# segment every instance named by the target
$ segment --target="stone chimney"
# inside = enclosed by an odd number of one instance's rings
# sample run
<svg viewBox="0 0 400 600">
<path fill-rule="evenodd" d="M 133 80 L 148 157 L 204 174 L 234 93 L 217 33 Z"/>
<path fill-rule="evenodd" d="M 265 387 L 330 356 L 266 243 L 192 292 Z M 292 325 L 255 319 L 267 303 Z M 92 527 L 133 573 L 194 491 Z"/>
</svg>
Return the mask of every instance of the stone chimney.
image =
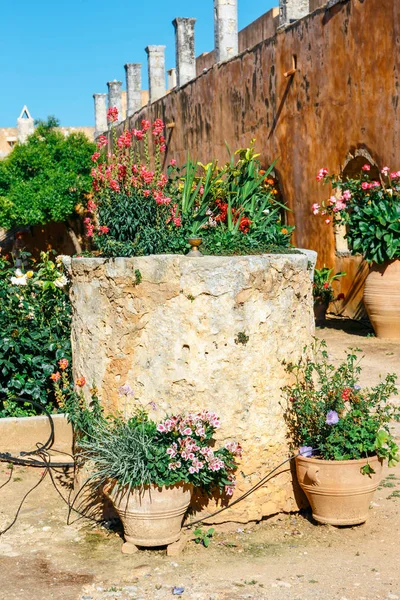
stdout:
<svg viewBox="0 0 400 600">
<path fill-rule="evenodd" d="M 108 108 L 115 107 L 118 109 L 118 122 L 122 122 L 122 82 L 115 80 L 113 81 L 107 82 L 108 90 Z"/>
<path fill-rule="evenodd" d="M 103 93 L 99 94 L 93 94 L 94 101 L 95 123 L 95 138 L 107 131 L 108 127 L 107 118 L 107 94 Z"/>
<path fill-rule="evenodd" d="M 173 23 L 175 29 L 176 49 L 177 84 L 178 88 L 196 77 L 196 68 L 195 45 L 194 30 L 196 19 L 192 18 L 176 18 Z"/>
<path fill-rule="evenodd" d="M 238 54 L 238 17 L 237 0 L 214 0 L 214 39 L 216 62 L 225 61 Z"/>
<path fill-rule="evenodd" d="M 32 118 L 26 105 L 23 108 L 19 117 L 17 120 L 17 138 L 19 143 L 25 143 L 29 135 L 31 135 L 34 131 L 34 119 Z"/>
<path fill-rule="evenodd" d="M 177 82 L 176 69 L 174 68 L 167 70 L 168 78 L 168 89 L 169 91 L 175 88 L 177 84 Z"/>
<path fill-rule="evenodd" d="M 165 68 L 165 46 L 156 45 L 146 46 L 145 50 L 148 55 L 149 94 L 149 102 L 151 103 L 166 95 Z"/>
<path fill-rule="evenodd" d="M 142 64 L 137 63 L 129 63 L 125 65 L 126 77 L 127 108 L 126 115 L 128 117 L 132 116 L 136 112 L 140 110 L 142 106 L 141 93 L 142 82 L 141 73 Z"/>
<path fill-rule="evenodd" d="M 279 26 L 283 27 L 309 14 L 309 0 L 279 0 Z"/>
</svg>

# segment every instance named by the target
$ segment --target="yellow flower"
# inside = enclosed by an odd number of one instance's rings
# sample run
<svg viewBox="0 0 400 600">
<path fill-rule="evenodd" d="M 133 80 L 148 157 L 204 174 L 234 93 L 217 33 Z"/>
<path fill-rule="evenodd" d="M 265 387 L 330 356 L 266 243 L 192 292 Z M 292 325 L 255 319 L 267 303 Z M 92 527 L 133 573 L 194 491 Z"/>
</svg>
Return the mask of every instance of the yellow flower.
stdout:
<svg viewBox="0 0 400 600">
<path fill-rule="evenodd" d="M 27 271 L 26 275 L 28 278 L 32 278 L 34 274 L 33 271 L 29 270 L 31 271 Z"/>
</svg>

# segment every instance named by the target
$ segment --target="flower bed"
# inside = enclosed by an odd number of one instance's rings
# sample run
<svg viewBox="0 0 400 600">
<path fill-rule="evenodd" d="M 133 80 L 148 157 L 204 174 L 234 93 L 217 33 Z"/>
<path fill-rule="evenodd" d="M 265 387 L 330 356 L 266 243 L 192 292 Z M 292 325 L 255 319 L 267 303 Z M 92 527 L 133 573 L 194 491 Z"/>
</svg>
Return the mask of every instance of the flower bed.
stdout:
<svg viewBox="0 0 400 600">
<path fill-rule="evenodd" d="M 164 123 L 159 118 L 152 124 L 144 119 L 140 130 L 125 131 L 117 138 L 114 128 L 114 139 L 111 147 L 105 135 L 98 138 L 98 150 L 93 156 L 93 197 L 87 204 L 88 214 L 85 221 L 88 236 L 92 238 L 97 249 L 104 256 L 133 256 L 166 253 L 186 253 L 189 249 L 188 238 L 201 237 L 205 254 L 250 254 L 266 252 L 272 248 L 286 249 L 290 247 L 290 238 L 293 227 L 284 224 L 285 207 L 280 201 L 277 183 L 272 174 L 274 163 L 266 170 L 262 169 L 252 143 L 249 148 L 237 150 L 223 167 L 214 162 L 204 165 L 188 158 L 186 164 L 180 169 L 174 159 L 163 173 L 163 159 L 165 148 Z M 118 117 L 115 109 L 109 109 L 109 119 L 114 122 Z"/>
</svg>

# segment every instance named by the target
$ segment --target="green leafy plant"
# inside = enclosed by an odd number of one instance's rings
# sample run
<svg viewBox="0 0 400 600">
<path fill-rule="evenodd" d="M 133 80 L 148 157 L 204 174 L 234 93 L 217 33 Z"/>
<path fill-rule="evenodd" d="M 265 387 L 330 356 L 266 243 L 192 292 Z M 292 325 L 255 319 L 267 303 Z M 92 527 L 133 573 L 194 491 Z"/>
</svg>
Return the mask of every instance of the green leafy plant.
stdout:
<svg viewBox="0 0 400 600">
<path fill-rule="evenodd" d="M 214 528 L 210 528 L 207 530 L 203 530 L 203 527 L 199 527 L 194 530 L 194 534 L 195 538 L 194 540 L 196 544 L 200 544 L 200 543 L 206 548 L 210 547 L 209 546 L 215 530 Z"/>
<path fill-rule="evenodd" d="M 315 299 L 321 299 L 324 301 L 330 302 L 335 299 L 335 295 L 332 284 L 333 282 L 346 275 L 346 273 L 342 272 L 338 272 L 335 274 L 333 274 L 333 269 L 330 269 L 325 266 L 320 269 L 315 269 L 314 273 L 313 290 L 313 295 Z M 337 300 L 344 298 L 344 294 L 340 294 L 336 299 Z"/>
<path fill-rule="evenodd" d="M 0 395 L 5 396 L 0 402 L 0 416 L 26 416 L 38 412 L 29 404 L 14 403 L 11 399 L 16 396 L 34 400 L 51 410 L 57 407 L 50 379 L 56 362 L 62 360 L 71 361 L 70 331 L 71 309 L 68 294 L 68 281 L 60 257 L 53 261 L 48 253 L 42 253 L 40 261 L 36 264 L 27 253 L 21 253 L 18 268 L 8 256 L 0 256 Z"/>
<path fill-rule="evenodd" d="M 299 363 L 286 365 L 286 370 L 294 376 L 294 383 L 283 388 L 284 395 L 287 401 L 285 416 L 293 449 L 299 449 L 305 456 L 313 453 L 322 458 L 332 460 L 344 460 L 365 458 L 375 455 L 388 460 L 390 467 L 400 460 L 397 446 L 389 428 L 391 420 L 400 420 L 400 408 L 391 402 L 390 398 L 397 393 L 395 374 L 388 374 L 385 379 L 373 388 L 362 388 L 358 382 L 361 371 L 359 354 L 360 350 L 352 349 L 347 353 L 346 360 L 337 367 L 330 363 L 324 340 L 320 342 L 315 341 L 312 347 L 304 349 L 304 354 Z M 363 472 L 367 473 L 371 469 L 368 464 Z"/>
<path fill-rule="evenodd" d="M 158 118 L 153 124 L 143 119 L 141 130 L 124 131 L 118 138 L 115 132 L 111 149 L 106 138 L 101 135 L 98 142 L 98 151 L 93 154 L 94 167 L 92 172 L 94 196 L 88 203 L 85 221 L 88 237 L 92 238 L 101 254 L 107 256 L 132 256 L 165 253 L 186 253 L 190 248 L 188 238 L 201 237 L 205 254 L 236 254 L 263 253 L 272 248 L 286 249 L 290 247 L 290 237 L 294 227 L 282 226 L 282 216 L 287 208 L 277 200 L 279 193 L 272 173 L 275 162 L 266 172 L 262 170 L 252 141 L 249 148 L 237 150 L 226 165 L 219 167 L 216 161 L 203 165 L 189 157 L 181 168 L 172 160 L 165 175 L 161 169 L 161 155 L 165 152 L 164 123 Z M 115 121 L 116 109 L 109 110 L 109 120 Z M 150 144 L 152 144 L 152 159 L 150 155 Z"/>
<path fill-rule="evenodd" d="M 87 196 L 91 191 L 91 157 L 96 146 L 82 133 L 72 133 L 66 137 L 58 128 L 59 122 L 52 117 L 45 122 L 41 122 L 25 144 L 17 144 L 6 158 L 0 161 L 0 227 L 7 229 L 17 227 L 61 221 L 69 223 L 76 213 L 76 207 L 86 204 Z"/>
<path fill-rule="evenodd" d="M 355 179 L 345 179 L 339 175 L 329 176 L 326 169 L 321 170 L 316 178 L 330 184 L 337 193 L 321 205 L 313 204 L 313 213 L 324 215 L 327 224 L 331 222 L 346 226 L 346 237 L 352 254 L 361 254 L 370 263 L 380 264 L 386 261 L 400 258 L 400 172 L 391 172 L 388 167 L 384 167 L 381 172 L 379 181 L 371 181 L 369 175 L 370 167 L 367 163 L 362 168 L 359 178 Z"/>
</svg>

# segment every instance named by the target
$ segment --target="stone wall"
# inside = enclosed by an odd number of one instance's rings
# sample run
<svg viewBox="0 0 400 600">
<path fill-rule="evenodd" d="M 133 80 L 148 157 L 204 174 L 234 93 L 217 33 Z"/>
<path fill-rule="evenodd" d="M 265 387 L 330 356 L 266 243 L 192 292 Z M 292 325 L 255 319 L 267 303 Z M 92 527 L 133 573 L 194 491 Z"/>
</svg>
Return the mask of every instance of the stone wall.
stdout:
<svg viewBox="0 0 400 600">
<path fill-rule="evenodd" d="M 237 496 L 250 487 L 288 455 L 285 426 L 280 405 L 280 389 L 288 379 L 282 362 L 298 358 L 304 345 L 310 342 L 314 327 L 308 256 L 294 254 L 257 256 L 192 258 L 187 256 L 165 255 L 109 260 L 97 258 L 72 259 L 72 291 L 73 317 L 72 336 L 75 376 L 85 376 L 88 383 L 98 385 L 106 411 L 120 410 L 128 416 L 136 402 L 145 406 L 154 401 L 157 406 L 156 418 L 172 411 L 214 410 L 221 416 L 222 426 L 218 433 L 220 441 L 238 439 L 244 446 L 244 457 L 239 471 Z M 247 522 L 282 511 L 295 510 L 297 506 L 290 469 L 286 468 L 283 473 L 247 500 L 220 516 L 222 520 Z M 134 389 L 134 397 L 120 398 L 117 387 L 128 384 Z M 140 270 L 142 282 L 135 284 L 135 270 Z"/>
<path fill-rule="evenodd" d="M 362 149 L 367 150 L 376 163 L 398 169 L 398 144 L 400 124 L 399 100 L 400 42 L 400 2 L 393 0 L 344 0 L 329 7 L 322 7 L 225 63 L 217 64 L 191 82 L 141 111 L 130 123 L 130 128 L 137 127 L 142 118 L 163 118 L 167 122 L 175 122 L 175 128 L 167 133 L 168 151 L 166 162 L 173 157 L 184 163 L 188 152 L 205 164 L 214 157 L 223 162 L 227 159 L 225 140 L 232 150 L 247 143 L 255 136 L 264 166 L 279 158 L 276 168 L 284 198 L 293 212 L 289 213 L 290 222 L 296 225 L 294 244 L 318 250 L 319 263 L 342 269 L 350 275 L 338 282 L 337 291 L 345 294 L 348 299 L 346 309 L 353 316 L 359 308 L 366 269 L 357 257 L 337 255 L 332 228 L 311 214 L 311 204 L 329 198 L 329 189 L 314 180 L 320 167 L 326 167 L 332 172 L 338 172 L 350 156 Z M 295 59 L 297 70 L 293 77 L 287 78 L 283 75 L 292 68 Z M 205 55 L 201 64 L 207 66 Z"/>
</svg>

